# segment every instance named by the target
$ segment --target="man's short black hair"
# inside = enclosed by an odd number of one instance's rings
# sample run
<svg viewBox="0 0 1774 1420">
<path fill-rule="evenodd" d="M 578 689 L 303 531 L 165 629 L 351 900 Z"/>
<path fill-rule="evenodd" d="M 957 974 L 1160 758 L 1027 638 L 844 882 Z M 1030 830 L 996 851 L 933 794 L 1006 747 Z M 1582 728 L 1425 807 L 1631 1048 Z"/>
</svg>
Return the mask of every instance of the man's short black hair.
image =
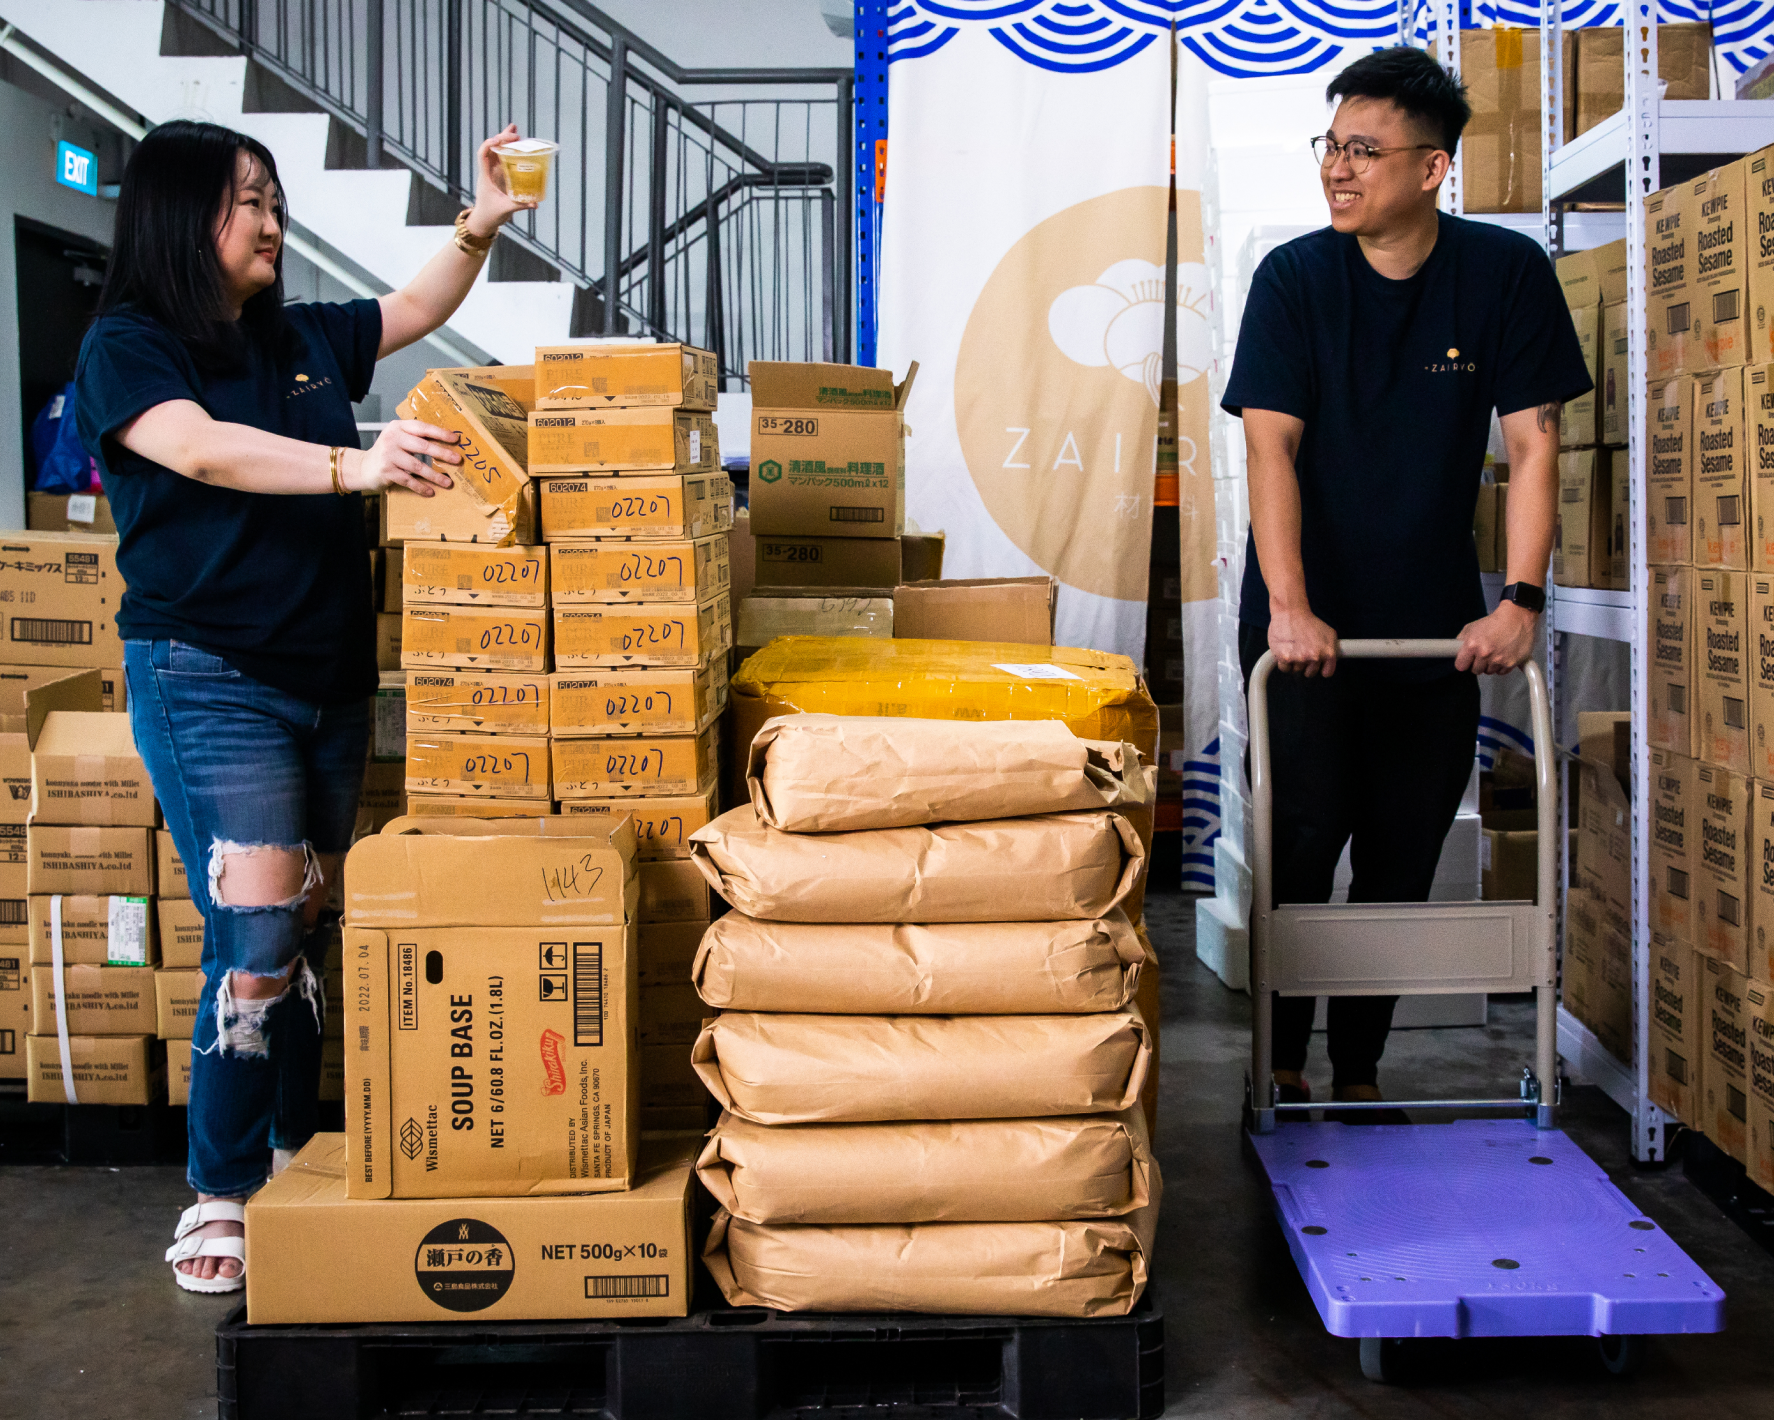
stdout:
<svg viewBox="0 0 1774 1420">
<path fill-rule="evenodd" d="M 1423 125 L 1441 148 L 1452 156 L 1472 112 L 1465 86 L 1424 50 L 1408 46 L 1397 46 L 1374 52 L 1348 65 L 1327 85 L 1326 102 L 1355 97 L 1389 100 L 1409 118 Z"/>
</svg>

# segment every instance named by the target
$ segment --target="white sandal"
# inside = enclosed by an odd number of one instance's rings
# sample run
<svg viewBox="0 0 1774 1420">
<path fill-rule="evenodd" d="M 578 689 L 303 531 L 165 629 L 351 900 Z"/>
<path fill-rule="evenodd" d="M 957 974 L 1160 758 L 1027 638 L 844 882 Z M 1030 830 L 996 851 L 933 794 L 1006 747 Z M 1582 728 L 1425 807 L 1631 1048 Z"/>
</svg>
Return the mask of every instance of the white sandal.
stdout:
<svg viewBox="0 0 1774 1420">
<path fill-rule="evenodd" d="M 223 1221 L 244 1224 L 244 1206 L 238 1202 L 214 1200 L 194 1204 L 184 1211 L 175 1232 L 175 1244 L 165 1252 L 165 1260 L 174 1265 L 175 1281 L 180 1288 L 196 1293 L 219 1294 L 242 1290 L 244 1286 L 245 1250 L 243 1237 L 194 1236 L 194 1230 L 209 1223 Z M 202 1278 L 179 1271 L 176 1263 L 203 1257 L 231 1258 L 240 1263 L 240 1271 L 232 1277 Z"/>
</svg>

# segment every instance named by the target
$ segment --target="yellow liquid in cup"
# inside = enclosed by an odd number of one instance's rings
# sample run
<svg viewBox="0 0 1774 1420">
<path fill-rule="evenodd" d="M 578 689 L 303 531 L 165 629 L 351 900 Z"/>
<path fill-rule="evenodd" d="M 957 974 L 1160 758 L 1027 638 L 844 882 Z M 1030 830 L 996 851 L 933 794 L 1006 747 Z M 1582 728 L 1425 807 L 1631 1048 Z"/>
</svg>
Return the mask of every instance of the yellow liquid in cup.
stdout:
<svg viewBox="0 0 1774 1420">
<path fill-rule="evenodd" d="M 552 154 L 515 155 L 500 153 L 499 157 L 504 170 L 509 193 L 514 199 L 541 201 L 546 197 Z"/>
</svg>

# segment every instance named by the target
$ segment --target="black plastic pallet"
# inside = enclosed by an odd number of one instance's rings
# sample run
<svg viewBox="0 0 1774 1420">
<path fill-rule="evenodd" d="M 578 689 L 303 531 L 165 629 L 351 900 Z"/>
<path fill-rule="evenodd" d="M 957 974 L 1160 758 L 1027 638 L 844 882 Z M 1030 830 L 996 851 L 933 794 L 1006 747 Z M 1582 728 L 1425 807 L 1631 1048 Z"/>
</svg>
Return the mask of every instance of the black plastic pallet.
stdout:
<svg viewBox="0 0 1774 1420">
<path fill-rule="evenodd" d="M 1774 1254 L 1774 1196 L 1749 1180 L 1745 1167 L 1696 1131 L 1688 1130 L 1682 1136 L 1682 1166 L 1685 1176 L 1713 1201 L 1721 1211 L 1767 1251 Z"/>
<path fill-rule="evenodd" d="M 218 1420 L 403 1420 L 407 1417 L 558 1416 L 598 1420 L 995 1420 L 1155 1420 L 1164 1409 L 1164 1342 L 1162 1313 L 1149 1293 L 1130 1316 L 1081 1320 L 920 1315 L 816 1315 L 717 1307 L 682 1318 L 599 1322 L 430 1323 L 334 1326 L 249 1326 L 239 1306 L 217 1328 Z"/>
<path fill-rule="evenodd" d="M 0 1099 L 0 1164 L 62 1164 L 92 1166 L 121 1166 L 183 1163 L 186 1153 L 185 1108 L 165 1105 L 134 1106 L 31 1104 L 16 1096 Z"/>
</svg>

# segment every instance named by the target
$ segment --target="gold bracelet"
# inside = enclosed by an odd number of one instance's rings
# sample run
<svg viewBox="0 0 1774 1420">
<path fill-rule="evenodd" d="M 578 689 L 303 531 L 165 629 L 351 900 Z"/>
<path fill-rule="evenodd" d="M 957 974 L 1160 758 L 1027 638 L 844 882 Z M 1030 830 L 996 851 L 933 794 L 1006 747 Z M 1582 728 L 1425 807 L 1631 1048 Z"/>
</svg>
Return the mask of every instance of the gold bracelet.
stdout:
<svg viewBox="0 0 1774 1420">
<path fill-rule="evenodd" d="M 487 237 L 477 237 L 468 229 L 467 222 L 472 209 L 463 209 L 455 219 L 454 243 L 458 249 L 470 256 L 484 256 L 490 249 L 497 237 L 498 231 Z"/>
<path fill-rule="evenodd" d="M 344 451 L 343 447 L 331 447 L 329 451 L 329 469 L 334 492 L 340 496 L 345 496 L 348 491 L 343 483 L 341 464 Z"/>
</svg>

